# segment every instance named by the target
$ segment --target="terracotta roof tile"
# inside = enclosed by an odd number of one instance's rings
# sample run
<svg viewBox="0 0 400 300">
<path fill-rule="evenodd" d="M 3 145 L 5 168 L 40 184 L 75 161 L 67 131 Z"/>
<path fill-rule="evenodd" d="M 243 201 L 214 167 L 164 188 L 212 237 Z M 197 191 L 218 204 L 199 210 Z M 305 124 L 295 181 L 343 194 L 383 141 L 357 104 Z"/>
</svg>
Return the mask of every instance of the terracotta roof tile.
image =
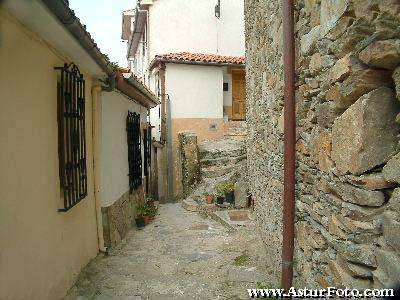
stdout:
<svg viewBox="0 0 400 300">
<path fill-rule="evenodd" d="M 179 53 L 170 53 L 156 56 L 154 60 L 176 61 L 193 62 L 197 62 L 227 64 L 245 64 L 245 57 L 241 56 L 229 56 L 214 54 L 188 53 L 190 52 L 181 52 Z"/>
</svg>

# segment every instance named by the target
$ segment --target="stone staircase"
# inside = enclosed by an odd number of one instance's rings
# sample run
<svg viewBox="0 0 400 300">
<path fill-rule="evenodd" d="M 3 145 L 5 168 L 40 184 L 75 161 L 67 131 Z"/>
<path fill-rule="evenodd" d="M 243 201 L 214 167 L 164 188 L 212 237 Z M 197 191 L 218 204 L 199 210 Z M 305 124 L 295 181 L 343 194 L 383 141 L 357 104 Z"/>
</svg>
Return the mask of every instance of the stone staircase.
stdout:
<svg viewBox="0 0 400 300">
<path fill-rule="evenodd" d="M 244 121 L 234 121 L 236 122 L 232 122 L 232 124 L 228 130 L 225 134 L 225 138 L 236 140 L 243 141 L 246 139 L 247 133 L 247 123 Z"/>
<path fill-rule="evenodd" d="M 210 178 L 214 178 L 221 177 L 225 175 L 233 172 L 238 163 L 246 159 L 246 151 L 244 142 L 242 141 L 231 139 L 225 138 L 220 140 L 214 141 L 207 141 L 200 144 L 199 145 L 201 173 L 203 179 Z"/>
<path fill-rule="evenodd" d="M 235 182 L 245 170 L 246 166 L 246 148 L 245 141 L 247 133 L 246 122 L 234 122 L 227 131 L 223 138 L 219 140 L 209 140 L 198 144 L 199 151 L 201 182 L 195 187 L 190 195 L 182 202 L 182 206 L 189 211 L 195 211 L 208 213 L 222 208 L 213 204 L 209 205 L 205 204 L 205 194 L 211 194 L 215 195 L 216 191 L 216 187 L 219 183 L 230 180 Z"/>
</svg>

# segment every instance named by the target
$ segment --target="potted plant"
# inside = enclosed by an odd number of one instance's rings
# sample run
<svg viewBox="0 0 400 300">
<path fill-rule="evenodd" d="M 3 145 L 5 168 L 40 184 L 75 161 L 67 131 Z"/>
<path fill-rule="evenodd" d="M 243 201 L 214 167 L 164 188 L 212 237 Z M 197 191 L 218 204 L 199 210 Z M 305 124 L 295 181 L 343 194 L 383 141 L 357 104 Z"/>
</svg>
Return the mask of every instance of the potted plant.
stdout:
<svg viewBox="0 0 400 300">
<path fill-rule="evenodd" d="M 224 185 L 223 183 L 219 183 L 216 187 L 216 203 L 220 205 L 222 205 L 223 204 L 225 199 L 224 198 L 225 193 L 224 192 Z"/>
<path fill-rule="evenodd" d="M 156 205 L 154 203 L 154 199 L 151 197 L 147 197 L 146 200 L 146 204 L 151 205 Z"/>
<path fill-rule="evenodd" d="M 214 201 L 214 196 L 212 194 L 206 193 L 205 195 L 205 199 L 207 204 L 212 204 Z"/>
<path fill-rule="evenodd" d="M 149 216 L 149 221 L 155 220 L 154 219 L 157 213 L 158 209 L 154 204 L 154 202 L 147 202 L 147 209 L 146 207 L 147 213 L 145 214 Z"/>
<path fill-rule="evenodd" d="M 138 229 L 143 229 L 141 228 L 145 227 L 145 221 L 144 216 L 146 212 L 145 206 L 143 205 L 141 205 L 137 207 L 137 217 L 135 219 L 136 224 Z"/>
<path fill-rule="evenodd" d="M 151 219 L 150 215 L 148 214 L 147 207 L 146 210 L 144 217 L 143 215 L 145 225 L 148 225 L 150 223 Z"/>
<path fill-rule="evenodd" d="M 233 182 L 229 181 L 227 181 L 224 185 L 224 193 L 226 202 L 233 204 L 234 202 L 235 197 L 234 196 L 234 192 L 235 184 Z"/>
</svg>

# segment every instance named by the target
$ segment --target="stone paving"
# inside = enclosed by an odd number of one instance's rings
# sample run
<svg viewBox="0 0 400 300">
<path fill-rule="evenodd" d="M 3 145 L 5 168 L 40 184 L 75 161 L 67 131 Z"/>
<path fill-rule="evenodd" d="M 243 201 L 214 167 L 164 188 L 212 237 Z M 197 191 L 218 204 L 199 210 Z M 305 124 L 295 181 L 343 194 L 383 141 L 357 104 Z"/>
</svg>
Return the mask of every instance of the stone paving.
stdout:
<svg viewBox="0 0 400 300">
<path fill-rule="evenodd" d="M 237 227 L 237 230 L 230 230 L 214 220 L 203 218 L 196 213 L 186 211 L 177 203 L 160 205 L 159 214 L 155 221 L 141 230 L 132 229 L 119 247 L 111 251 L 108 256 L 100 255 L 83 269 L 75 285 L 63 300 L 80 300 L 93 299 L 97 300 L 170 299 L 248 299 L 246 288 L 254 288 L 261 285 L 268 286 L 268 281 L 265 263 L 266 259 L 264 246 L 257 236 L 257 231 L 253 223 L 247 221 L 245 226 Z"/>
</svg>

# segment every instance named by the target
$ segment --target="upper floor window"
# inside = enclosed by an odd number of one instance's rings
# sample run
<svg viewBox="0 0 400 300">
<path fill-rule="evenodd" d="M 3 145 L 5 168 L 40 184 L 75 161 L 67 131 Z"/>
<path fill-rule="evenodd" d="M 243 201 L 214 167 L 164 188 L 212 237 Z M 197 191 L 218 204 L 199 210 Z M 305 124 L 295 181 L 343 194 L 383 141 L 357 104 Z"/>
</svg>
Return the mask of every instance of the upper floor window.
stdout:
<svg viewBox="0 0 400 300">
<path fill-rule="evenodd" d="M 140 118 L 140 114 L 133 112 L 128 111 L 128 114 L 126 120 L 127 139 L 128 149 L 129 184 L 130 190 L 130 194 L 142 184 L 142 166 L 141 143 Z"/>
<path fill-rule="evenodd" d="M 67 211 L 78 203 L 87 196 L 87 178 L 86 155 L 85 113 L 85 81 L 77 66 L 72 63 L 66 64 L 62 67 L 54 68 L 59 71 L 57 87 L 58 87 L 58 141 L 59 163 L 59 171 L 63 202 L 63 207 L 58 211 Z"/>
</svg>

